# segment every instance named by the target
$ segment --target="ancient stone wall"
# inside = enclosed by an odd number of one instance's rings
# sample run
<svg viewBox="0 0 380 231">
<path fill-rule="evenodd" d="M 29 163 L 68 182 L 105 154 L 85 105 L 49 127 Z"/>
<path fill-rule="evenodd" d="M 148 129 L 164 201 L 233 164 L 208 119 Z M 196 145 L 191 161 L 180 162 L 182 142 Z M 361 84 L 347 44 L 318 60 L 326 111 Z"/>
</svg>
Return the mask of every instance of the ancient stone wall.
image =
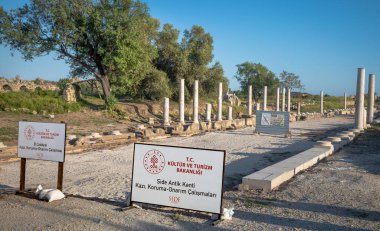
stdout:
<svg viewBox="0 0 380 231">
<path fill-rule="evenodd" d="M 39 84 L 37 84 L 32 81 L 23 80 L 19 78 L 9 79 L 4 78 L 0 77 L 0 92 L 9 92 L 30 91 L 34 91 L 36 88 L 40 88 L 46 90 L 58 90 L 58 86 L 55 83 L 43 81 Z"/>
</svg>

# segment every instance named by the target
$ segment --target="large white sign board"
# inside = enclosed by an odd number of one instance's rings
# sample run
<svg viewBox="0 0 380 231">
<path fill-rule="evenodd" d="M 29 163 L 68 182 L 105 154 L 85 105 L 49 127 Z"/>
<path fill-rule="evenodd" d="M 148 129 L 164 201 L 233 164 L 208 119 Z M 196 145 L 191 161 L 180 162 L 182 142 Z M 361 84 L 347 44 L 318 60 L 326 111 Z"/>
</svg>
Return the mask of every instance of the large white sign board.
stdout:
<svg viewBox="0 0 380 231">
<path fill-rule="evenodd" d="M 135 143 L 134 150 L 134 154 L 131 201 L 195 210 L 221 214 L 221 210 L 223 189 L 223 177 L 224 171 L 225 151 L 177 147 Z"/>
<path fill-rule="evenodd" d="M 18 148 L 18 157 L 22 158 L 26 158 L 44 160 L 59 162 L 64 162 L 65 154 L 65 144 L 66 128 L 65 124 L 61 123 L 49 123 L 31 122 L 19 121 Z"/>
</svg>

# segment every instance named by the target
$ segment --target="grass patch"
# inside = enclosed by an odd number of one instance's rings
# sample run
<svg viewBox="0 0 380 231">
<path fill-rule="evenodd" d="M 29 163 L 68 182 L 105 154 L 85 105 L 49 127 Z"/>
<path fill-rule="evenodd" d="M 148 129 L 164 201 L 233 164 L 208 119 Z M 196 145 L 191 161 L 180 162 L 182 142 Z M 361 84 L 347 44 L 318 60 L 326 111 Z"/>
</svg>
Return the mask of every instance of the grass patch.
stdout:
<svg viewBox="0 0 380 231">
<path fill-rule="evenodd" d="M 177 213 L 176 213 L 172 215 L 172 218 L 175 220 L 183 220 L 184 219 L 182 215 L 183 214 Z"/>
<path fill-rule="evenodd" d="M 16 127 L 4 127 L 0 129 L 0 141 L 6 142 L 14 140 L 18 138 L 18 128 Z"/>
<path fill-rule="evenodd" d="M 37 90 L 33 92 L 8 92 L 0 93 L 0 110 L 4 111 L 14 109 L 28 109 L 30 112 L 35 111 L 38 113 L 45 111 L 49 113 L 54 113 L 58 114 L 63 113 L 70 111 L 77 111 L 81 109 L 81 104 L 77 103 L 69 103 L 65 102 L 63 98 L 57 92 L 48 90 Z"/>
</svg>

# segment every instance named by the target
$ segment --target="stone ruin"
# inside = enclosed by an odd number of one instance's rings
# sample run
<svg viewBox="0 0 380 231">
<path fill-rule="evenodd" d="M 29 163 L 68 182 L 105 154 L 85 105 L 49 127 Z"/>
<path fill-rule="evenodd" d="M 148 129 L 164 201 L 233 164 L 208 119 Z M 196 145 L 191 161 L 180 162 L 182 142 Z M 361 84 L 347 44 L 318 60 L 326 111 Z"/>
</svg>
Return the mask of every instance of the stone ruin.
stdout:
<svg viewBox="0 0 380 231">
<path fill-rule="evenodd" d="M 62 94 L 65 101 L 70 102 L 75 102 L 79 101 L 82 97 L 82 87 L 86 85 L 90 88 L 92 93 L 96 93 L 96 92 L 100 95 L 98 85 L 98 81 L 95 79 L 91 79 L 81 80 L 77 77 L 72 77 L 74 78 L 71 78 L 69 83 L 66 86 Z"/>
<path fill-rule="evenodd" d="M 0 78 L 0 92 L 17 92 L 24 91 L 22 92 L 30 91 L 34 91 L 39 88 L 45 90 L 58 90 L 58 87 L 56 83 L 39 79 L 39 81 L 33 81 L 23 80 L 18 76 L 16 76 L 16 77 L 12 79 L 8 79 L 1 77 Z"/>
<path fill-rule="evenodd" d="M 75 77 L 71 79 L 71 80 L 66 86 L 63 91 L 62 95 L 65 101 L 68 102 L 77 102 L 81 97 L 81 93 L 79 84 L 81 81 L 76 77 Z"/>
<path fill-rule="evenodd" d="M 224 100 L 227 101 L 229 101 L 231 106 L 235 106 L 233 105 L 240 106 L 241 104 L 241 100 L 234 94 L 236 93 L 229 93 L 229 89 L 225 94 L 224 96 Z"/>
</svg>

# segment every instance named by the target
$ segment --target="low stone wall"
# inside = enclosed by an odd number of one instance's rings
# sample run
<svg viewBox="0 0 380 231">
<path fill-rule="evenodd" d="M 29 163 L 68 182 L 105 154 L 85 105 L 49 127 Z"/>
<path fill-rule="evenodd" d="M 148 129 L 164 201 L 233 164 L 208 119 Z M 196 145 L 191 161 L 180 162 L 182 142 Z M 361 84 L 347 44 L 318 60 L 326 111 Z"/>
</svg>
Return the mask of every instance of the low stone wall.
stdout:
<svg viewBox="0 0 380 231">
<path fill-rule="evenodd" d="M 268 192 L 294 177 L 298 173 L 307 169 L 316 164 L 328 156 L 339 150 L 344 146 L 350 143 L 357 136 L 362 132 L 358 129 L 352 129 L 337 134 L 333 137 L 329 137 L 321 141 L 317 141 L 313 147 L 305 151 L 272 165 L 251 174 L 242 178 L 242 182 L 239 186 L 239 190 L 246 190 L 257 189 L 265 191 L 263 192 Z"/>
</svg>

